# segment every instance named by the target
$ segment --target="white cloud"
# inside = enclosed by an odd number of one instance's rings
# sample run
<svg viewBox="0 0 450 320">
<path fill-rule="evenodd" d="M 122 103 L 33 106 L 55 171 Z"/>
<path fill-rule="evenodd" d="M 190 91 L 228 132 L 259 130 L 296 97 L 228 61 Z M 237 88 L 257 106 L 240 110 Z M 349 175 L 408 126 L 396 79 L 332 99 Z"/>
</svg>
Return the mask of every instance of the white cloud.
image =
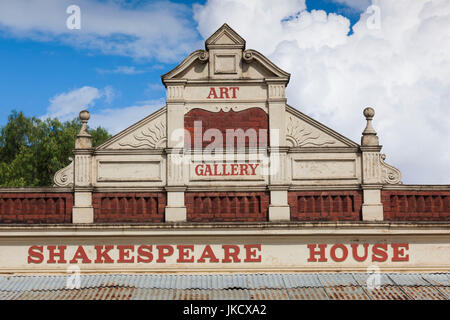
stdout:
<svg viewBox="0 0 450 320">
<path fill-rule="evenodd" d="M 117 92 L 110 86 L 100 89 L 93 87 L 85 86 L 71 91 L 58 94 L 48 100 L 51 102 L 47 109 L 47 113 L 40 119 L 53 118 L 57 117 L 61 121 L 71 120 L 78 117 L 80 111 L 87 109 L 90 110 L 99 101 L 103 101 L 106 103 L 111 103 Z M 135 105 L 119 108 L 104 108 L 100 107 L 90 111 L 91 115 L 89 122 L 89 126 L 94 128 L 100 126 L 107 129 L 112 134 L 116 134 L 137 122 L 165 105 L 165 100 L 161 98 L 157 100 L 136 101 Z"/>
<path fill-rule="evenodd" d="M 247 47 L 263 51 L 267 54 L 273 51 L 280 40 L 289 37 L 288 30 L 281 21 L 295 15 L 300 11 L 305 9 L 305 0 L 286 0 L 282 1 L 262 0 L 209 0 L 205 6 L 194 4 L 194 18 L 198 23 L 198 30 L 204 38 L 208 37 L 220 27 L 225 22 L 238 32 L 247 42 Z"/>
<path fill-rule="evenodd" d="M 100 126 L 107 129 L 112 134 L 116 134 L 137 122 L 164 106 L 164 100 L 160 100 L 150 101 L 146 101 L 146 104 L 140 105 L 135 105 L 122 108 L 112 109 L 103 109 L 98 112 L 93 113 L 89 122 L 89 126 L 94 127 Z"/>
<path fill-rule="evenodd" d="M 48 117 L 53 118 L 57 117 L 61 121 L 70 120 L 78 116 L 79 112 L 95 105 L 97 99 L 104 98 L 106 103 L 111 103 L 114 98 L 115 93 L 112 87 L 108 86 L 101 90 L 94 87 L 85 86 L 80 88 L 72 90 L 68 92 L 61 93 L 56 95 L 49 100 L 50 104 L 47 109 L 46 115 L 40 117 L 44 119 Z"/>
<path fill-rule="evenodd" d="M 143 4 L 129 5 L 123 1 L 105 1 L 77 0 L 76 5 L 80 6 L 81 16 L 81 30 L 69 30 L 65 24 L 70 15 L 66 13 L 66 9 L 75 2 L 71 0 L 15 0 L 13 1 L 0 1 L 0 32 L 3 36 L 26 37 L 40 41 L 59 41 L 78 48 L 84 48 L 98 50 L 104 53 L 128 56 L 135 58 L 155 58 L 165 62 L 178 60 L 193 48 L 193 43 L 197 41 L 197 34 L 190 24 L 188 17 L 190 10 L 187 6 L 166 1 L 147 2 Z"/>
<path fill-rule="evenodd" d="M 133 66 L 119 66 L 114 69 L 110 70 L 106 69 L 102 69 L 98 68 L 96 69 L 98 73 L 103 74 L 120 74 L 131 75 L 144 73 L 147 71 L 143 70 L 139 70 L 137 69 Z"/>
<path fill-rule="evenodd" d="M 287 89 L 288 103 L 357 142 L 365 125 L 362 111 L 368 104 L 376 109 L 374 126 L 378 133 L 387 161 L 402 171 L 404 183 L 450 183 L 450 150 L 448 146 L 450 139 L 450 19 L 450 2 L 446 0 L 380 0 L 375 3 L 380 9 L 380 29 L 369 28 L 366 21 L 373 14 L 363 14 L 360 20 L 354 27 L 354 33 L 348 37 L 349 21 L 344 17 L 319 11 L 297 13 L 304 8 L 304 1 L 264 1 L 230 0 L 226 1 L 210 0 L 203 6 L 197 5 L 194 11 L 200 33 L 206 38 L 225 21 L 247 40 L 247 47 L 259 50 L 282 68 L 291 73 L 291 81 Z"/>
</svg>

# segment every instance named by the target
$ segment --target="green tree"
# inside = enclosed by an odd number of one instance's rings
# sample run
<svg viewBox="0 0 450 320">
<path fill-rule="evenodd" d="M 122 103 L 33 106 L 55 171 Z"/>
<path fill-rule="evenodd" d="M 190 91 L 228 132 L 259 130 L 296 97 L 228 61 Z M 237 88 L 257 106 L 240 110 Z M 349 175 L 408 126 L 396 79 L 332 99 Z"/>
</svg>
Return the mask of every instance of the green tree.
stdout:
<svg viewBox="0 0 450 320">
<path fill-rule="evenodd" d="M 73 156 L 72 152 L 76 137 L 81 127 L 80 119 L 75 119 L 71 121 L 61 122 L 57 118 L 42 120 L 32 117 L 27 117 L 21 112 L 14 111 L 9 115 L 7 124 L 1 128 L 0 135 L 0 187 L 16 187 L 49 186 L 53 185 L 53 177 L 56 172 L 70 163 L 69 157 Z M 112 136 L 102 127 L 88 130 L 93 138 L 93 145 L 98 146 Z"/>
</svg>

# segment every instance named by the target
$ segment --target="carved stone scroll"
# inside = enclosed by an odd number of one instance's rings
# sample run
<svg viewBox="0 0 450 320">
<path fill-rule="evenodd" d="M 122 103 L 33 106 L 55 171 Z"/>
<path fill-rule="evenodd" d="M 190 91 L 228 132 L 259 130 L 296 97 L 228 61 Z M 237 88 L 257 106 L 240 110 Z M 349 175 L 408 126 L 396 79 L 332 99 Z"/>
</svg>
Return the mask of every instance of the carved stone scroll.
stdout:
<svg viewBox="0 0 450 320">
<path fill-rule="evenodd" d="M 69 158 L 70 161 L 71 159 L 71 163 L 67 166 L 63 168 L 56 172 L 54 176 L 54 183 L 56 187 L 69 187 L 73 186 L 74 178 L 74 165 L 73 158 Z"/>
<path fill-rule="evenodd" d="M 401 184 L 401 172 L 396 168 L 384 162 L 385 158 L 386 160 L 386 155 L 384 154 L 380 154 L 380 159 L 382 174 L 383 182 L 387 184 Z"/>
</svg>

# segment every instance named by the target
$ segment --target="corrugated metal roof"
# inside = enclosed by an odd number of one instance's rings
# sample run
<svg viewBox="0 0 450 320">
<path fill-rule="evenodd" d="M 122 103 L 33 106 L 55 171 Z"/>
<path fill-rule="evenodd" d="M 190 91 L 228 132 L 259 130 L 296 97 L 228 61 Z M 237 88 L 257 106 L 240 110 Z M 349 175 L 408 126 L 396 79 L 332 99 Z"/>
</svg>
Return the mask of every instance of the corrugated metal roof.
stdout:
<svg viewBox="0 0 450 320">
<path fill-rule="evenodd" d="M 255 300 L 315 299 L 355 299 L 360 300 L 375 299 L 450 299 L 450 277 L 448 273 L 432 274 L 416 274 L 382 273 L 376 274 L 378 281 L 367 283 L 371 274 L 359 273 L 300 273 L 282 274 L 271 273 L 267 274 L 124 274 L 80 275 L 80 289 L 68 289 L 67 281 L 71 275 L 0 276 L 0 300 L 27 299 L 40 299 L 51 300 L 55 299 L 124 300 L 169 300 L 173 299 L 190 300 Z M 378 285 L 375 289 L 367 284 Z"/>
<path fill-rule="evenodd" d="M 369 296 L 371 300 L 409 300 L 409 297 L 400 288 L 395 286 L 385 285 L 386 286 L 371 288 L 367 288 L 366 291 L 367 295 Z"/>
<path fill-rule="evenodd" d="M 320 287 L 299 287 L 297 288 L 287 288 L 286 290 L 288 294 L 290 300 L 329 300 L 328 296 L 324 288 Z"/>
</svg>

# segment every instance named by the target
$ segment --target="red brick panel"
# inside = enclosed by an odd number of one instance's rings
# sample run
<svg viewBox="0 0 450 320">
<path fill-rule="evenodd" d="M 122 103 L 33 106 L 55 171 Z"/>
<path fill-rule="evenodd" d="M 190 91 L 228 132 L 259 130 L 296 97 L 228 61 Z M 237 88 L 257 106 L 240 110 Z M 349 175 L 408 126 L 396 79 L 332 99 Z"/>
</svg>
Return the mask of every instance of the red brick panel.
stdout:
<svg viewBox="0 0 450 320">
<path fill-rule="evenodd" d="M 162 192 L 160 193 L 94 193 L 93 196 L 94 218 L 94 222 L 99 223 L 114 223 L 129 222 L 133 223 L 150 222 L 164 222 L 164 212 L 166 204 L 166 194 Z"/>
<path fill-rule="evenodd" d="M 55 223 L 71 223 L 72 219 L 73 195 L 72 193 L 45 193 L 0 193 L 0 223 L 19 223 L 32 224 Z"/>
<path fill-rule="evenodd" d="M 361 221 L 362 193 L 359 191 L 295 191 L 288 193 L 288 201 L 290 208 L 291 221 Z"/>
<path fill-rule="evenodd" d="M 450 221 L 450 191 L 382 191 L 382 201 L 384 209 L 384 220 L 393 221 Z"/>
<path fill-rule="evenodd" d="M 203 139 L 203 135 L 207 129 L 213 128 L 218 130 L 222 133 L 223 145 L 225 149 L 226 137 L 226 129 L 242 129 L 245 133 L 249 129 L 255 129 L 257 138 L 257 146 L 265 147 L 268 146 L 268 130 L 269 124 L 268 115 L 261 108 L 252 108 L 237 112 L 231 110 L 227 112 L 222 111 L 218 112 L 212 112 L 197 108 L 188 112 L 184 118 L 184 124 L 185 128 L 190 134 L 190 140 L 186 134 L 185 141 L 185 148 L 194 148 L 194 121 L 202 121 L 202 146 L 203 148 L 209 145 L 213 141 Z M 249 139 L 246 135 L 245 142 L 245 146 L 249 147 Z M 235 137 L 234 148 L 236 148 L 238 142 Z"/>
<path fill-rule="evenodd" d="M 194 222 L 245 222 L 268 221 L 268 208 L 270 201 L 268 192 L 211 192 L 203 193 L 187 192 L 185 195 L 185 202 L 187 209 L 187 221 Z"/>
</svg>

